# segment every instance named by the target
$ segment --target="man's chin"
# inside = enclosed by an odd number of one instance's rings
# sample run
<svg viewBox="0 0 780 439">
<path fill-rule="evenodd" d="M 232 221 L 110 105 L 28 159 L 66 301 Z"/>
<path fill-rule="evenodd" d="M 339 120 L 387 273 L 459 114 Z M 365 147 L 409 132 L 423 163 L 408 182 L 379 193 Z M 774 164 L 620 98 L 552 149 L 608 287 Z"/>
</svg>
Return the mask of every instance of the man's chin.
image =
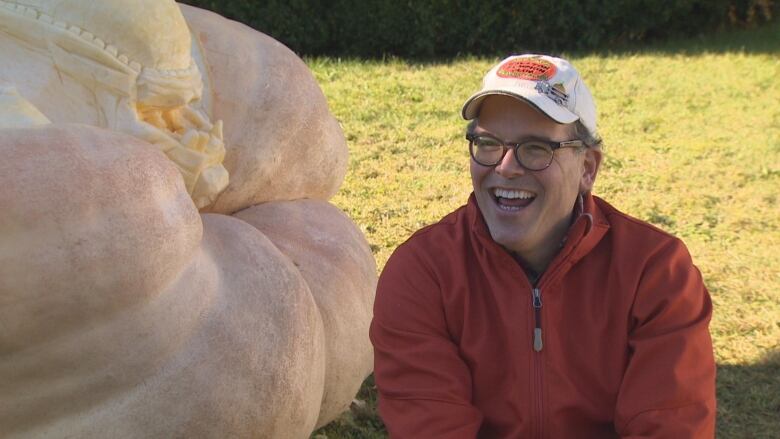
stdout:
<svg viewBox="0 0 780 439">
<path fill-rule="evenodd" d="M 500 245 L 509 252 L 519 252 L 524 248 L 522 236 L 518 236 L 518 230 L 502 230 L 499 228 L 492 228 L 489 226 L 491 236 L 496 243 Z"/>
</svg>

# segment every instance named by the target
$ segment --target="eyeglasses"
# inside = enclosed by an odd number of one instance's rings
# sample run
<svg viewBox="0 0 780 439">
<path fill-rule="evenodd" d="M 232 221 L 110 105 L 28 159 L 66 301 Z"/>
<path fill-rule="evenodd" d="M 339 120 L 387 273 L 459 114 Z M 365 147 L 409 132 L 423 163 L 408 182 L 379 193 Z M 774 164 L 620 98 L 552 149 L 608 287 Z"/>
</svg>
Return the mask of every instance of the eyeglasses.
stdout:
<svg viewBox="0 0 780 439">
<path fill-rule="evenodd" d="M 470 156 L 479 164 L 485 166 L 495 166 L 502 161 L 506 153 L 510 148 L 514 149 L 515 159 L 520 166 L 530 171 L 540 171 L 549 167 L 552 162 L 555 150 L 568 147 L 581 148 L 586 145 L 580 140 L 559 142 L 537 139 L 531 139 L 516 143 L 505 142 L 490 135 L 469 133 L 465 136 L 469 143 Z"/>
</svg>

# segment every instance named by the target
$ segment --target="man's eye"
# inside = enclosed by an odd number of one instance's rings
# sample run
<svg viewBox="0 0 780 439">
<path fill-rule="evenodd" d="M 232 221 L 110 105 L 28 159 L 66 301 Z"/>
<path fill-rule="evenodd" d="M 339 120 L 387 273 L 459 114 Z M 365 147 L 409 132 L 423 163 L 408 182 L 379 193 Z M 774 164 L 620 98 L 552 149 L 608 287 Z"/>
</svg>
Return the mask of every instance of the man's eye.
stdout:
<svg viewBox="0 0 780 439">
<path fill-rule="evenodd" d="M 550 155 L 550 150 L 546 145 L 535 143 L 526 143 L 521 146 L 521 154 L 531 157 L 544 156 Z"/>
<path fill-rule="evenodd" d="M 501 149 L 502 147 L 501 143 L 493 139 L 485 138 L 479 138 L 475 140 L 475 143 L 480 149 L 489 150 Z"/>
</svg>

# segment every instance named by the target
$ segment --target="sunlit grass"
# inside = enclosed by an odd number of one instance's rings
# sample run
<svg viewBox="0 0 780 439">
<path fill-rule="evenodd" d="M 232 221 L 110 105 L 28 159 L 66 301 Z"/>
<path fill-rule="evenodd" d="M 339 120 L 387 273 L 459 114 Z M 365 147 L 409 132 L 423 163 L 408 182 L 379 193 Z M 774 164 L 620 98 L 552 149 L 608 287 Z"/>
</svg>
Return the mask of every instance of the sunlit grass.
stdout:
<svg viewBox="0 0 780 439">
<path fill-rule="evenodd" d="M 570 56 L 587 81 L 599 105 L 601 133 L 605 141 L 607 157 L 594 192 L 630 214 L 653 223 L 685 240 L 710 289 L 715 308 L 711 327 L 719 369 L 719 438 L 768 438 L 780 435 L 780 199 L 780 37 L 780 24 L 762 29 L 676 43 L 651 49 Z M 474 58 L 422 64 L 402 61 L 344 61 L 320 58 L 307 60 L 347 136 L 351 155 L 347 178 L 333 201 L 363 229 L 381 269 L 394 248 L 421 226 L 432 223 L 465 202 L 471 190 L 463 122 L 458 115 L 461 104 L 480 84 L 481 76 L 498 58 Z M 370 412 L 375 400 L 369 382 L 360 397 L 369 401 L 368 409 L 351 413 L 318 433 L 331 439 L 384 437 L 379 421 Z"/>
</svg>

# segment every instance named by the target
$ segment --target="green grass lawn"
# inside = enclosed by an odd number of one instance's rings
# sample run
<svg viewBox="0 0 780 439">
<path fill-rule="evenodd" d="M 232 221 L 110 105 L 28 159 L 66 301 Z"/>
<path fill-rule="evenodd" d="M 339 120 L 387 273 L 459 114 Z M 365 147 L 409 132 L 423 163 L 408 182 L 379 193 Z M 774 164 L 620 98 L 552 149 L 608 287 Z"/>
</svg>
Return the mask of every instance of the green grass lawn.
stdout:
<svg viewBox="0 0 780 439">
<path fill-rule="evenodd" d="M 686 242 L 711 292 L 715 308 L 711 327 L 718 365 L 718 436 L 724 438 L 780 438 L 780 145 L 780 22 L 763 28 L 610 53 L 568 54 L 588 82 L 599 107 L 601 133 L 605 141 L 606 159 L 594 192 L 619 208 L 679 236 Z M 471 190 L 463 122 L 458 115 L 463 101 L 479 87 L 482 75 L 498 58 L 489 57 L 422 63 L 401 61 L 347 61 L 332 59 L 307 59 L 347 137 L 351 156 L 348 173 L 342 188 L 332 201 L 349 215 L 365 233 L 381 270 L 393 249 L 417 229 L 435 221 L 464 203 Z M 320 439 L 387 437 L 375 412 L 375 389 L 369 377 L 357 399 L 367 402 L 313 435 Z"/>
</svg>

